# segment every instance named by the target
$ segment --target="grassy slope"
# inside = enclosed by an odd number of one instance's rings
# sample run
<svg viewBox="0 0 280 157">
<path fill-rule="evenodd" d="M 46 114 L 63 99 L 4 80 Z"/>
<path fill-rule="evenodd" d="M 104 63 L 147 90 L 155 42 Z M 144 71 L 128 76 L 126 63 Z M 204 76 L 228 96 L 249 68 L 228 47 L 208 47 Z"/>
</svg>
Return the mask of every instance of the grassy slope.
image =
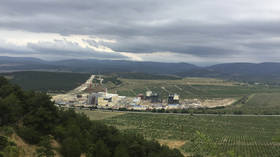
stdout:
<svg viewBox="0 0 280 157">
<path fill-rule="evenodd" d="M 250 107 L 262 107 L 269 108 L 280 107 L 280 93 L 259 93 L 261 94 L 256 94 L 252 96 L 247 103 L 247 106 Z"/>
<path fill-rule="evenodd" d="M 271 90 L 270 92 L 269 90 L 265 92 L 267 93 L 262 93 L 262 91 L 258 91 L 261 93 L 254 93 L 250 95 L 246 96 L 248 98 L 243 97 L 242 99 L 245 98 L 245 102 L 238 102 L 238 101 L 230 106 L 225 107 L 227 108 L 221 109 L 217 109 L 216 111 L 232 114 L 247 114 L 266 115 L 279 115 L 280 113 L 280 93 L 276 91 Z"/>
<path fill-rule="evenodd" d="M 249 98 L 245 105 L 241 106 L 240 109 L 241 110 L 245 113 L 252 111 L 256 112 L 257 113 L 262 111 L 263 113 L 277 114 L 280 112 L 280 93 L 257 93 L 259 94 L 254 94 L 250 97 Z"/>
<path fill-rule="evenodd" d="M 15 154 L 18 154 L 18 157 L 37 157 L 36 149 L 40 148 L 39 147 L 39 146 L 27 144 L 24 140 L 15 133 L 10 134 L 8 135 L 3 131 L 4 129 L 0 127 L 0 136 L 3 136 L 8 137 L 8 140 L 16 144 L 16 147 L 18 151 L 18 153 L 14 153 L 6 154 L 7 155 L 14 156 L 11 154 L 14 154 L 16 156 Z M 53 157 L 61 157 L 60 153 L 59 153 L 56 151 L 55 150 L 59 147 L 60 147 L 58 143 L 57 142 L 53 140 L 52 146 L 54 149 L 55 156 Z"/>
</svg>

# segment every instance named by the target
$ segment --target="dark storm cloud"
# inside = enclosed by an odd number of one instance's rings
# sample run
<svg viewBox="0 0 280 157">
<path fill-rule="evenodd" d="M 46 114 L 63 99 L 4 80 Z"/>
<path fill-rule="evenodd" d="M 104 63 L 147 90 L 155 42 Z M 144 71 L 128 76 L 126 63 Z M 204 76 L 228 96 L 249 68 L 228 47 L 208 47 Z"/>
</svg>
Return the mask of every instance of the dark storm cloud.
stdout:
<svg viewBox="0 0 280 157">
<path fill-rule="evenodd" d="M 279 48 L 277 44 L 280 41 L 276 40 L 255 41 L 255 40 L 276 38 L 280 36 L 280 7 L 279 2 L 275 0 L 269 0 L 266 2 L 260 0 L 250 1 L 229 0 L 225 4 L 224 0 L 199 1 L 191 0 L 179 0 L 175 1 L 167 0 L 85 0 L 81 1 L 71 0 L 11 0 L 0 3 L 0 29 L 21 30 L 41 33 L 39 32 L 58 33 L 64 35 L 78 34 L 91 35 L 108 39 L 114 39 L 117 43 L 99 43 L 92 41 L 86 40 L 90 45 L 97 46 L 101 44 L 106 46 L 117 52 L 126 52 L 138 54 L 161 52 L 167 52 L 179 54 L 188 54 L 203 58 L 213 57 L 218 58 L 229 58 L 234 55 L 240 57 L 255 57 L 257 61 L 262 57 L 264 48 L 274 52 Z M 35 52 L 77 55 L 76 50 L 81 51 L 88 55 L 92 54 L 90 50 L 86 49 L 76 49 L 70 45 L 68 50 L 34 45 L 27 46 Z M 97 57 L 114 58 L 118 57 L 122 58 L 123 56 L 116 54 L 105 56 L 101 53 L 95 53 Z"/>
</svg>

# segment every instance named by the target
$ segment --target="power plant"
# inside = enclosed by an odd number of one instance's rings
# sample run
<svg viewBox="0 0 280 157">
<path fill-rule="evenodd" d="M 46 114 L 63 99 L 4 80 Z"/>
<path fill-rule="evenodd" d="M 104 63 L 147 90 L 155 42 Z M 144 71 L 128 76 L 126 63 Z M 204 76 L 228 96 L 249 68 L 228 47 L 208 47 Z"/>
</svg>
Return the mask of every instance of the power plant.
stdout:
<svg viewBox="0 0 280 157">
<path fill-rule="evenodd" d="M 100 76 L 96 78 L 93 74 L 88 81 L 69 93 L 65 94 L 58 95 L 53 98 L 57 105 L 61 106 L 70 107 L 83 107 L 90 108 L 113 109 L 117 109 L 124 108 L 130 110 L 137 110 L 160 109 L 172 109 L 181 108 L 185 106 L 179 104 L 180 95 L 176 94 L 170 94 L 166 99 L 162 99 L 162 97 L 159 93 L 149 90 L 146 91 L 145 94 L 139 93 L 134 93 L 138 96 L 132 97 L 120 96 L 117 94 L 108 93 L 107 88 L 102 85 L 104 79 Z"/>
<path fill-rule="evenodd" d="M 176 94 L 170 94 L 168 97 L 168 104 L 179 104 L 179 95 L 175 93 Z"/>
</svg>

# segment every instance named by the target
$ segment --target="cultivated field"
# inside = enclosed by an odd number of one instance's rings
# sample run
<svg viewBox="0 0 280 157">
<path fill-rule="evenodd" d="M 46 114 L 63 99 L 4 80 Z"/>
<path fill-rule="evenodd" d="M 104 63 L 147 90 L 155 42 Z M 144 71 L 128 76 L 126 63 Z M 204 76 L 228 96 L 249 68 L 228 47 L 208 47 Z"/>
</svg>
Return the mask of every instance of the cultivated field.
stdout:
<svg viewBox="0 0 280 157">
<path fill-rule="evenodd" d="M 149 139 L 155 139 L 159 141 L 163 144 L 166 144 L 172 147 L 179 148 L 183 153 L 188 154 L 189 151 L 190 141 L 196 131 L 206 134 L 211 140 L 215 148 L 210 150 L 212 153 L 217 154 L 230 152 L 234 152 L 235 156 L 248 157 L 279 157 L 280 153 L 280 122 L 280 117 L 266 116 L 257 117 L 255 116 L 196 116 L 182 115 L 158 114 L 129 113 L 103 119 L 102 121 L 109 125 L 115 126 L 125 132 L 136 132 L 143 135 Z M 104 113 L 98 114 L 104 116 L 109 113 Z M 91 114 L 96 114 L 96 112 L 92 112 Z"/>
<path fill-rule="evenodd" d="M 257 93 L 255 94 L 251 94 L 245 101 L 245 102 L 240 103 L 230 106 L 229 106 L 224 110 L 228 113 L 233 110 L 242 112 L 242 114 L 251 114 L 274 115 L 279 115 L 280 113 L 280 93 Z"/>
<path fill-rule="evenodd" d="M 196 98 L 204 99 L 211 98 L 233 98 L 231 97 L 238 98 L 247 95 L 249 95 L 253 93 L 280 92 L 280 88 L 276 86 L 270 86 L 270 87 L 262 85 L 249 85 L 249 84 L 233 82 L 210 78 L 183 78 L 185 79 L 171 80 L 146 80 L 140 79 L 142 80 L 136 79 L 119 79 L 122 84 L 116 85 L 110 82 L 106 83 L 105 85 L 109 90 L 110 92 L 114 93 L 116 92 L 121 95 L 130 96 L 135 96 L 140 93 L 144 93 L 148 90 L 151 90 L 160 94 L 161 97 L 165 98 L 171 93 L 176 93 L 180 95 L 181 99 Z"/>
<path fill-rule="evenodd" d="M 124 112 L 119 112 L 103 111 L 96 111 L 84 110 L 76 109 L 74 110 L 78 113 L 83 113 L 87 115 L 90 119 L 91 120 L 101 120 L 111 118 L 117 116 L 119 116 L 125 114 Z"/>
<path fill-rule="evenodd" d="M 256 94 L 252 95 L 252 96 L 248 101 L 246 106 L 249 107 L 267 108 L 275 108 L 280 109 L 280 93 L 259 93 L 261 94 Z"/>
</svg>

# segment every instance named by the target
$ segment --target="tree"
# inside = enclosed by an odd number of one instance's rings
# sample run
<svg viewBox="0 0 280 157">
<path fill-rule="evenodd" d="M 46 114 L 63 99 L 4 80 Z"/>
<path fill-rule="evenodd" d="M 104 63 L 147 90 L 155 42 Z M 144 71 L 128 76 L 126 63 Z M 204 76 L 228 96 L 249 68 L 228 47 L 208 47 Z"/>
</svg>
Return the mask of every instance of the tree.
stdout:
<svg viewBox="0 0 280 157">
<path fill-rule="evenodd" d="M 63 139 L 62 146 L 62 151 L 61 149 L 62 154 L 66 157 L 80 157 L 81 153 L 81 146 L 78 140 L 74 138 L 70 137 L 69 137 L 64 140 Z"/>
<path fill-rule="evenodd" d="M 129 157 L 128 151 L 127 151 L 126 147 L 121 144 L 119 145 L 115 148 L 114 155 L 114 157 Z"/>
<path fill-rule="evenodd" d="M 8 138 L 4 136 L 0 136 L 0 151 L 4 149 L 8 144 Z"/>
<path fill-rule="evenodd" d="M 20 102 L 14 93 L 11 93 L 6 97 L 1 100 L 0 101 L 0 126 L 10 124 L 15 122 L 21 117 L 20 114 Z"/>
<path fill-rule="evenodd" d="M 129 152 L 130 156 L 137 157 L 141 157 L 145 156 L 144 149 L 142 145 L 141 144 L 134 142 L 136 143 L 131 144 L 129 147 Z"/>
<path fill-rule="evenodd" d="M 29 101 L 28 101 L 30 105 L 29 107 L 29 111 L 25 116 L 23 120 L 25 126 L 31 126 L 37 130 L 45 134 L 48 134 L 54 131 L 55 125 L 57 124 L 58 114 L 58 110 L 50 100 L 49 96 L 47 96 L 41 93 L 39 93 L 34 96 L 34 97 L 29 99 Z"/>
<path fill-rule="evenodd" d="M 104 145 L 106 144 L 101 140 L 99 140 L 96 144 L 96 150 L 97 148 L 96 155 L 96 156 L 105 157 L 110 157 L 111 153 L 107 146 L 108 145 Z"/>
<path fill-rule="evenodd" d="M 52 150 L 51 143 L 51 138 L 49 136 L 46 136 L 42 137 L 40 142 L 39 145 L 40 147 L 36 150 L 38 157 L 54 157 L 55 154 L 54 153 Z"/>
<path fill-rule="evenodd" d="M 24 127 L 20 127 L 17 131 L 18 135 L 26 141 L 27 143 L 32 144 L 38 144 L 40 142 L 40 138 L 41 136 L 40 132 L 36 131 L 34 128 L 30 127 L 22 126 Z"/>
<path fill-rule="evenodd" d="M 87 157 L 110 157 L 111 155 L 111 154 L 108 148 L 105 144 L 104 141 L 100 140 L 98 140 L 96 144 L 92 144 L 89 148 L 88 152 L 87 153 Z"/>
</svg>

